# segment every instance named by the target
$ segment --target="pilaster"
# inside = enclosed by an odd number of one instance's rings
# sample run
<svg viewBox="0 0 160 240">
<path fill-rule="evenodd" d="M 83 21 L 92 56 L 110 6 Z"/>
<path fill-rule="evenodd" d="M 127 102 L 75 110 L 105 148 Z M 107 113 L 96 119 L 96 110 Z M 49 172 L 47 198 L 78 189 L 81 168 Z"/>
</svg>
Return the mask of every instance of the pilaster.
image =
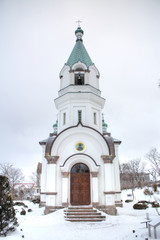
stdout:
<svg viewBox="0 0 160 240">
<path fill-rule="evenodd" d="M 56 164 L 59 157 L 60 156 L 47 156 L 45 157 L 47 161 L 47 176 L 46 193 L 46 206 L 56 206 L 56 193 L 57 195 L 56 188 Z"/>
<path fill-rule="evenodd" d="M 105 201 L 105 205 L 114 205 L 115 203 L 115 187 L 114 178 L 115 180 L 114 175 L 114 168 L 113 159 L 116 157 L 112 155 L 102 155 L 101 158 L 103 159 L 104 163 L 104 172 L 105 180 L 104 189 Z"/>
<path fill-rule="evenodd" d="M 62 172 L 62 206 L 68 206 L 68 186 L 69 176 L 69 172 Z"/>
<path fill-rule="evenodd" d="M 91 172 L 92 180 L 92 188 L 93 190 L 92 195 L 93 193 L 92 198 L 92 204 L 95 208 L 97 206 L 99 202 L 98 193 L 98 172 Z"/>
</svg>

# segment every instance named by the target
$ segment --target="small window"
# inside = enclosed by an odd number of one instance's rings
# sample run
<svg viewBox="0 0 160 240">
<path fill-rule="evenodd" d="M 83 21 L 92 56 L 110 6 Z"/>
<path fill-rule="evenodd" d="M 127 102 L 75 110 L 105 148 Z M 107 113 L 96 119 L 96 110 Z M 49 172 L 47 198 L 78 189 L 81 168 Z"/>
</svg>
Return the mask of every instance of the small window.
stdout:
<svg viewBox="0 0 160 240">
<path fill-rule="evenodd" d="M 66 113 L 63 113 L 63 125 L 67 124 L 66 123 Z"/>
<path fill-rule="evenodd" d="M 97 125 L 97 116 L 95 112 L 93 113 L 94 117 L 94 124 Z"/>
<path fill-rule="evenodd" d="M 84 85 L 84 74 L 82 73 L 77 73 L 79 74 L 75 74 L 75 85 Z"/>
<path fill-rule="evenodd" d="M 82 111 L 80 110 L 78 110 L 78 122 L 81 122 L 82 120 Z"/>
</svg>

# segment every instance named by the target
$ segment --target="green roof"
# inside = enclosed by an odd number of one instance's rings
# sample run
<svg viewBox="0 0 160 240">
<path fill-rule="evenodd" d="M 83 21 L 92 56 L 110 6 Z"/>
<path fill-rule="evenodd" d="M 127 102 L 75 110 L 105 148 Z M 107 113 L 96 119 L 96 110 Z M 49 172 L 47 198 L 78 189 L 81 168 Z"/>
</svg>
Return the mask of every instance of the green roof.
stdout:
<svg viewBox="0 0 160 240">
<path fill-rule="evenodd" d="M 66 61 L 66 65 L 70 66 L 71 69 L 72 67 L 75 63 L 76 63 L 80 61 L 80 62 L 84 63 L 87 67 L 88 69 L 90 65 L 93 65 L 93 63 L 87 52 L 86 48 L 84 47 L 83 42 L 81 38 L 79 40 L 78 37 L 75 45 L 71 53 L 67 62 Z M 77 28 L 77 32 L 80 32 L 84 30 L 78 29 Z"/>
</svg>

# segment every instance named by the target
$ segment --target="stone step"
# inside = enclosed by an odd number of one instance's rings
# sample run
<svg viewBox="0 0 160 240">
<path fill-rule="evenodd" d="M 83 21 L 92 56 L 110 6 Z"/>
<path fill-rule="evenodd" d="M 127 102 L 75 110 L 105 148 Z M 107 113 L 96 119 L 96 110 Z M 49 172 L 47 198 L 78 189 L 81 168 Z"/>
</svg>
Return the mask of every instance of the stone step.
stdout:
<svg viewBox="0 0 160 240">
<path fill-rule="evenodd" d="M 101 213 L 97 212 L 65 212 L 66 215 L 101 215 Z"/>
<path fill-rule="evenodd" d="M 89 206 L 69 206 L 68 209 L 93 209 L 93 207 Z"/>
<path fill-rule="evenodd" d="M 77 207 L 73 206 L 66 209 L 64 211 L 65 216 L 64 216 L 67 221 L 76 222 L 97 222 L 104 221 L 106 217 L 99 212 L 98 213 L 97 209 L 93 209 L 93 207 L 85 207 L 81 206 Z"/>
<path fill-rule="evenodd" d="M 68 216 L 64 216 L 67 218 L 103 218 L 104 220 L 105 216 L 99 215 L 97 216 L 93 215 L 87 216 L 89 215 L 82 215 L 74 216 L 76 215 L 72 215 Z"/>
<path fill-rule="evenodd" d="M 63 210 L 66 212 L 95 212 L 98 210 L 92 209 L 79 209 L 73 208 L 75 209 L 71 209 Z"/>
<path fill-rule="evenodd" d="M 76 219 L 70 218 L 66 218 L 66 221 L 75 222 L 100 222 L 105 220 L 101 218 L 84 218 L 86 219 L 82 218 L 74 218 Z"/>
</svg>

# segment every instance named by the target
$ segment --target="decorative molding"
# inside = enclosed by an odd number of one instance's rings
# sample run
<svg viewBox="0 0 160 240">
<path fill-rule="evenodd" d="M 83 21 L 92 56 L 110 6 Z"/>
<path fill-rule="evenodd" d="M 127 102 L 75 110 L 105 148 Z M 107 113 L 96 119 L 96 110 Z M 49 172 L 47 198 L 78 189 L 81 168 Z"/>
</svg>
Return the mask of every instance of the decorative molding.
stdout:
<svg viewBox="0 0 160 240">
<path fill-rule="evenodd" d="M 97 177 L 98 176 L 98 172 L 91 172 L 91 176 L 93 177 Z"/>
<path fill-rule="evenodd" d="M 57 192 L 47 192 L 44 194 L 49 195 L 57 195 Z"/>
<path fill-rule="evenodd" d="M 60 156 L 45 156 L 46 160 L 47 160 L 48 164 L 56 164 L 59 157 Z"/>
<path fill-rule="evenodd" d="M 108 195 L 112 194 L 116 194 L 116 192 L 114 191 L 107 191 L 109 192 L 104 192 L 104 194 Z"/>
<path fill-rule="evenodd" d="M 103 159 L 104 163 L 113 163 L 113 159 L 116 157 L 112 155 L 102 155 L 101 158 Z"/>
<path fill-rule="evenodd" d="M 68 178 L 69 174 L 69 172 L 62 172 L 63 178 Z"/>
<path fill-rule="evenodd" d="M 86 156 L 90 158 L 94 163 L 97 167 L 101 166 L 96 163 L 96 162 L 90 155 L 82 153 L 77 153 L 75 154 L 74 154 L 70 156 L 64 161 L 63 165 L 60 165 L 60 167 L 64 167 L 67 161 L 72 157 L 78 155 Z"/>
</svg>

